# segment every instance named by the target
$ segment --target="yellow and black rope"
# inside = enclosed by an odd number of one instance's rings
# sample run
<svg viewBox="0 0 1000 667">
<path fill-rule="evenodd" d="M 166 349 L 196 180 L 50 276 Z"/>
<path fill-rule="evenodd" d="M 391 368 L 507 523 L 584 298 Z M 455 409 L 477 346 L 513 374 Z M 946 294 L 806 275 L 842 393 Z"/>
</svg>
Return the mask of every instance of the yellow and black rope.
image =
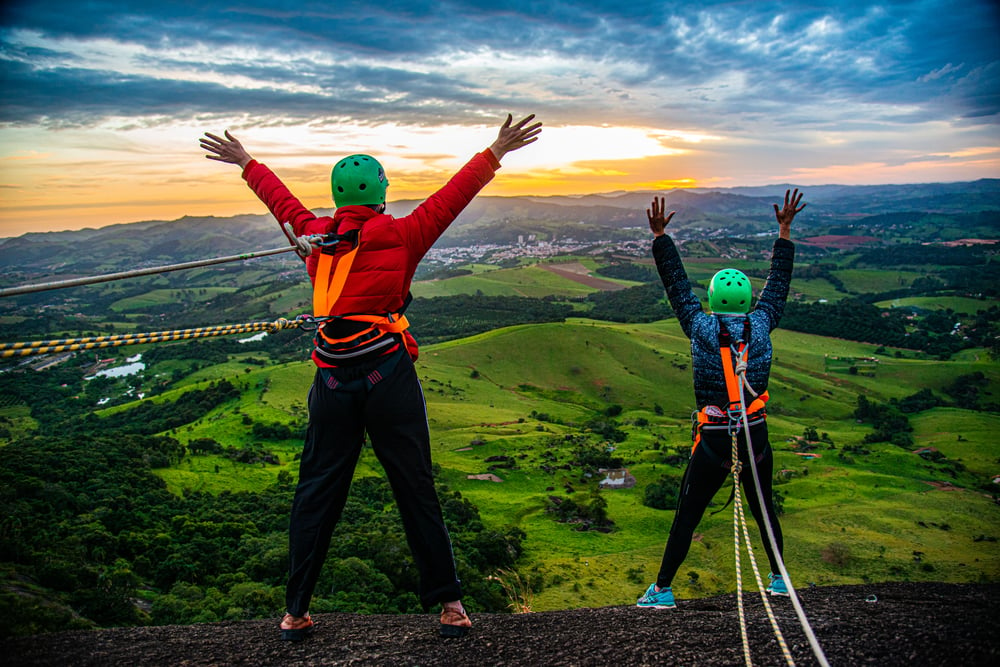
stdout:
<svg viewBox="0 0 1000 667">
<path fill-rule="evenodd" d="M 314 321 L 312 317 L 300 317 L 295 319 L 280 318 L 274 321 L 262 321 L 169 331 L 122 334 L 105 336 L 30 342 L 0 343 L 0 358 L 20 357 L 122 346 L 211 337 L 262 331 L 272 333 L 285 329 L 311 326 Z"/>
</svg>

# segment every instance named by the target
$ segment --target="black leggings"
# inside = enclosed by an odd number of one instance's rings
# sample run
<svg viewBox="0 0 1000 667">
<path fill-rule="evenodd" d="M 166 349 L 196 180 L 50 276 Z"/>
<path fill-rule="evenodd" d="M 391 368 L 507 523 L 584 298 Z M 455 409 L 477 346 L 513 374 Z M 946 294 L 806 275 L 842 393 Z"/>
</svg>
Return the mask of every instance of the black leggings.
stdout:
<svg viewBox="0 0 1000 667">
<path fill-rule="evenodd" d="M 710 502 L 731 474 L 731 436 L 724 430 L 702 430 L 701 439 L 688 465 L 683 481 L 677 509 L 670 531 L 656 583 L 661 588 L 671 586 L 674 577 L 687 555 L 695 530 Z M 759 481 L 767 513 L 780 555 L 783 549 L 783 540 L 780 526 L 774 511 L 772 492 L 773 455 L 769 444 L 766 421 L 750 428 Z M 738 450 L 742 468 L 740 476 L 743 496 L 760 530 L 772 572 L 779 572 L 778 564 L 766 534 L 749 461 L 744 434 L 741 429 L 738 439 Z"/>
<path fill-rule="evenodd" d="M 290 520 L 290 573 L 286 590 L 287 612 L 297 616 L 305 615 L 330 544 L 331 536 L 343 510 L 366 431 L 392 488 L 412 555 L 419 572 L 419 597 L 425 607 L 462 598 L 448 532 L 444 523 L 431 470 L 430 442 L 423 395 L 413 364 L 401 347 L 398 361 L 368 376 L 338 385 L 318 371 L 309 395 L 310 418 Z"/>
</svg>

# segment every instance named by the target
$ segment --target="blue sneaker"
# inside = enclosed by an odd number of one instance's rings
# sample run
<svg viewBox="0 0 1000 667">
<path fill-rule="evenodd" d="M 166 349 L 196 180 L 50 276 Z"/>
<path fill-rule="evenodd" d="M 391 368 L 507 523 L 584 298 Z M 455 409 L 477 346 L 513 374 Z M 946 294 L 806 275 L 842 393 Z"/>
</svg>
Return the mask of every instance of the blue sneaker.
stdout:
<svg viewBox="0 0 1000 667">
<path fill-rule="evenodd" d="M 769 573 L 770 584 L 766 590 L 773 596 L 784 596 L 788 598 L 789 594 L 787 586 L 781 575 L 774 575 L 773 573 Z"/>
<path fill-rule="evenodd" d="M 676 607 L 674 598 L 671 587 L 664 588 L 657 592 L 655 583 L 650 585 L 642 597 L 637 600 L 636 606 L 643 608 L 664 609 L 671 609 Z"/>
</svg>

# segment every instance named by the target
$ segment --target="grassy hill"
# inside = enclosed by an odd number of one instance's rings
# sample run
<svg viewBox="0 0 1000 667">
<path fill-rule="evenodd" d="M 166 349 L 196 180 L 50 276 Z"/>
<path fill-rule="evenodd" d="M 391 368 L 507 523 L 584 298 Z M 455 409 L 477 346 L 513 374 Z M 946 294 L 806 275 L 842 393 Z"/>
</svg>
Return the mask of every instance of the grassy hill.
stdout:
<svg viewBox="0 0 1000 667">
<path fill-rule="evenodd" d="M 666 461 L 690 448 L 689 414 L 693 404 L 687 341 L 674 320 L 645 324 L 616 324 L 579 319 L 564 323 L 512 327 L 423 348 L 418 367 L 426 394 L 434 455 L 442 480 L 475 503 L 488 525 L 520 527 L 526 534 L 527 559 L 520 569 L 534 589 L 535 610 L 628 603 L 655 577 L 673 512 L 648 508 L 642 503 L 645 487 L 665 475 L 679 479 L 684 466 Z M 1000 575 L 995 539 L 1000 536 L 1000 508 L 985 490 L 1000 455 L 993 435 L 1000 426 L 1000 415 L 942 406 L 913 415 L 915 447 L 935 447 L 943 457 L 933 461 L 888 443 L 861 444 L 872 427 L 855 422 L 853 413 L 859 393 L 875 401 L 897 400 L 927 387 L 938 394 L 959 375 L 982 371 L 994 396 L 1000 386 L 1000 367 L 971 350 L 947 362 L 885 356 L 873 377 L 825 372 L 824 355 L 868 356 L 874 346 L 778 330 L 768 419 L 783 503 L 788 569 L 796 583 L 838 584 L 893 580 L 996 581 Z M 228 375 L 243 388 L 239 405 L 226 405 L 175 435 L 184 441 L 205 436 L 236 445 L 251 441 L 244 419 L 302 424 L 305 395 L 313 370 L 306 361 L 268 367 L 213 366 L 200 371 L 199 381 Z M 586 503 L 595 496 L 600 474 L 588 477 L 573 461 L 575 444 L 582 439 L 600 448 L 611 446 L 637 481 L 635 488 L 599 491 L 615 527 L 609 534 L 556 522 L 548 511 L 551 496 Z M 294 459 L 301 446 L 295 439 L 267 445 L 281 458 L 281 466 L 250 466 L 211 456 L 191 456 L 161 473 L 173 491 L 264 488 L 283 470 L 296 474 Z M 734 590 L 731 508 L 705 519 L 675 586 L 680 597 L 697 597 Z M 800 457 L 793 445 L 809 426 L 826 435 L 813 460 Z M 358 476 L 382 474 L 369 448 L 365 448 Z M 628 437 L 613 443 L 600 435 L 598 424 L 611 422 Z M 502 482 L 469 478 L 493 472 Z M 725 486 L 715 501 L 721 508 L 730 490 Z M 754 551 L 764 557 L 758 540 Z"/>
</svg>

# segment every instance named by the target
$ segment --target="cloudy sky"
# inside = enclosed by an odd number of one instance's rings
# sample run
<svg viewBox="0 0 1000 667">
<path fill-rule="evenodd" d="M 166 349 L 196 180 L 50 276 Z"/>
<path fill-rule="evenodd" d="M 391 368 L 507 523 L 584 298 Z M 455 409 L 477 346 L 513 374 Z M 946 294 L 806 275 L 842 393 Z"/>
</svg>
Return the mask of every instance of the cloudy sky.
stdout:
<svg viewBox="0 0 1000 667">
<path fill-rule="evenodd" d="M 232 166 L 206 160 L 196 141 L 202 132 L 230 129 L 255 157 L 273 167 L 307 206 L 329 208 L 328 169 L 338 157 L 355 152 L 371 152 L 385 163 L 391 180 L 390 200 L 425 196 L 492 139 L 505 114 L 535 113 L 547 127 L 538 143 L 508 156 L 488 195 L 567 194 L 681 187 L 722 187 L 788 182 L 804 185 L 957 181 L 1000 176 L 1000 12 L 993 0 L 703 2 L 460 0 L 373 1 L 248 0 L 151 3 L 147 0 L 5 0 L 0 15 L 0 236 L 184 216 L 264 212 Z"/>
</svg>

